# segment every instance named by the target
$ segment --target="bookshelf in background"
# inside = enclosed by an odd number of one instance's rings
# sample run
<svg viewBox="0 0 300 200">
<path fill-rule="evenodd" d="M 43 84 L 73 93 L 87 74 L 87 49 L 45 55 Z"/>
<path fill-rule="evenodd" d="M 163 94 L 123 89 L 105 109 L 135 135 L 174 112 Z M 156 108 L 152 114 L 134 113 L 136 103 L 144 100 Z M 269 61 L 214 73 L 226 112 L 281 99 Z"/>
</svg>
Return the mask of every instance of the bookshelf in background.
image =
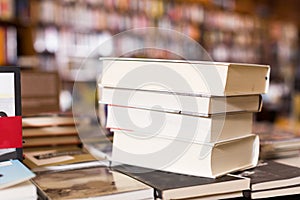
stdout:
<svg viewBox="0 0 300 200">
<path fill-rule="evenodd" d="M 15 65 L 17 60 L 17 25 L 18 27 L 17 18 L 17 6 L 16 8 L 17 3 L 16 1 L 8 0 L 1 0 L 0 3 L 0 57 L 0 65 Z"/>
<path fill-rule="evenodd" d="M 31 44 L 21 41 L 19 45 L 18 60 L 20 65 L 30 65 L 44 71 L 58 71 L 62 78 L 63 89 L 68 90 L 84 58 L 88 57 L 95 48 L 104 41 L 116 34 L 133 28 L 152 27 L 161 27 L 176 30 L 192 38 L 203 46 L 215 61 L 220 61 L 268 64 L 272 66 L 272 77 L 279 77 L 284 84 L 291 84 L 284 82 L 295 67 L 295 55 L 297 51 L 298 29 L 297 24 L 283 20 L 275 20 L 271 14 L 273 7 L 263 2 L 243 1 L 243 3 L 233 0 L 227 1 L 199 0 L 183 1 L 179 0 L 173 1 L 153 0 L 149 1 L 143 0 L 75 1 L 41 0 L 25 0 L 22 9 L 27 17 L 26 6 L 29 13 L 30 23 L 17 34 L 21 36 L 27 31 L 27 36 L 31 35 L 32 39 L 26 38 Z M 182 49 L 182 51 L 192 51 L 176 41 L 176 38 L 161 36 L 149 39 L 161 44 L 164 49 Z M 112 47 L 111 51 L 118 51 L 133 43 L 138 44 L 148 42 L 149 37 L 132 34 L 118 42 L 118 47 Z M 174 59 L 174 54 L 166 52 L 159 52 L 154 57 Z M 106 51 L 93 56 L 106 56 L 111 52 Z M 82 80 L 94 80 L 94 75 L 89 75 Z M 146 57 L 152 57 L 149 53 Z"/>
</svg>

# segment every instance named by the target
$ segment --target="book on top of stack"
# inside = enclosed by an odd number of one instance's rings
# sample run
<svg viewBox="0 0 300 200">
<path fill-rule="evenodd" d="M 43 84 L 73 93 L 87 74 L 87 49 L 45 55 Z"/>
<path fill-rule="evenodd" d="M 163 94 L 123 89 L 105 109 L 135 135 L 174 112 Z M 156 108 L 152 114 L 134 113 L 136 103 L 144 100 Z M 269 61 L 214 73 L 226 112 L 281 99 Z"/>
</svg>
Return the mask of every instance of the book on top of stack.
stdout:
<svg viewBox="0 0 300 200">
<path fill-rule="evenodd" d="M 176 173 L 203 177 L 214 178 L 236 171 L 251 168 L 257 165 L 259 150 L 259 141 L 257 136 L 252 133 L 253 113 L 260 111 L 262 105 L 261 94 L 266 93 L 269 83 L 270 67 L 266 65 L 208 62 L 200 61 L 118 58 L 102 58 L 103 69 L 102 78 L 99 84 L 99 104 L 108 104 L 107 122 L 106 126 L 114 132 L 112 161 L 119 163 Z"/>
</svg>

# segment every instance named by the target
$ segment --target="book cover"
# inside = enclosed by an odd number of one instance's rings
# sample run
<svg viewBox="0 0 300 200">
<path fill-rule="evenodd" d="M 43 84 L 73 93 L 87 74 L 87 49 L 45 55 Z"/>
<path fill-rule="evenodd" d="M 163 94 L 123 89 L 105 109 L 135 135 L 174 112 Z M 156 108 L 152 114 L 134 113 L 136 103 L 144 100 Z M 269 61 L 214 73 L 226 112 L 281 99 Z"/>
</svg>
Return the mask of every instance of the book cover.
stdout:
<svg viewBox="0 0 300 200">
<path fill-rule="evenodd" d="M 18 160 L 10 160 L 6 161 L 0 162 L 0 175 L 1 173 L 0 180 L 0 189 L 1 189 L 18 184 L 19 183 L 32 179 L 34 176 L 35 178 L 35 174 L 31 171 L 24 165 Z"/>
<path fill-rule="evenodd" d="M 299 186 L 300 180 L 300 168 L 270 160 L 265 162 L 261 162 L 255 169 L 247 170 L 235 175 L 241 175 L 239 176 L 247 177 L 251 179 L 251 190 L 245 192 L 246 197 L 252 196 L 252 198 L 277 196 L 295 194 L 300 194 Z"/>
<path fill-rule="evenodd" d="M 36 177 L 33 180 L 39 189 L 44 199 L 60 200 L 69 199 L 87 199 L 87 198 L 103 200 L 120 200 L 145 199 L 153 197 L 153 189 L 150 187 L 134 179 L 120 173 L 109 170 L 106 166 L 101 166 L 99 167 L 94 167 L 72 170 L 53 172 L 38 173 Z"/>
<path fill-rule="evenodd" d="M 288 186 L 295 185 L 300 183 L 300 168 L 276 162 L 277 161 L 268 160 L 268 161 L 260 163 L 257 167 L 251 170 L 247 170 L 241 173 L 242 176 L 245 176 L 251 178 L 251 184 L 252 190 L 256 190 L 271 189 Z"/>
<path fill-rule="evenodd" d="M 156 198 L 169 199 L 176 199 L 191 198 L 222 194 L 234 193 L 249 189 L 250 187 L 250 180 L 246 178 L 239 177 L 226 175 L 216 179 L 201 177 L 192 176 L 175 173 L 168 172 L 157 170 L 153 170 L 130 165 L 117 165 L 110 168 L 115 171 L 121 172 L 154 188 L 155 192 Z M 242 195 L 241 193 L 238 194 Z"/>
</svg>

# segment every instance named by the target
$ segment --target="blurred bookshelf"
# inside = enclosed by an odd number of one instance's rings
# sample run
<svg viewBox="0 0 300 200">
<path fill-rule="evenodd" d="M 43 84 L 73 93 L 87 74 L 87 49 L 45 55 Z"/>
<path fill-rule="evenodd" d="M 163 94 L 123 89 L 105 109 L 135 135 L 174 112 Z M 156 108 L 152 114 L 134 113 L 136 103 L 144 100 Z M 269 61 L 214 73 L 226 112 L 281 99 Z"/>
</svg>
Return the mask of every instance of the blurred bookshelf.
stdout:
<svg viewBox="0 0 300 200">
<path fill-rule="evenodd" d="M 242 62 L 264 64 L 270 64 L 272 68 L 271 73 L 271 93 L 266 99 L 265 107 L 285 115 L 295 114 L 294 109 L 293 97 L 297 95 L 299 87 L 297 81 L 300 77 L 298 68 L 299 63 L 297 59 L 299 46 L 297 18 L 286 18 L 274 17 L 273 11 L 279 11 L 282 5 L 263 0 L 250 1 L 224 0 L 191 0 L 187 1 L 177 0 L 72 0 L 2 0 L 0 3 L 9 5 L 0 7 L 2 9 L 7 7 L 8 11 L 0 12 L 0 43 L 9 43 L 6 48 L 5 55 L 0 55 L 0 63 L 5 64 L 17 64 L 23 68 L 44 71 L 54 71 L 59 73 L 61 83 L 61 89 L 70 91 L 77 72 L 84 59 L 88 57 L 95 48 L 104 41 L 114 35 L 133 28 L 158 27 L 175 30 L 192 38 L 205 48 L 214 61 Z M 124 38 L 112 47 L 111 51 L 118 51 L 125 48 L 129 44 L 149 42 L 149 36 L 132 34 L 130 37 Z M 166 49 L 180 49 L 193 51 L 177 42 L 172 36 L 162 36 L 153 40 Z M 149 53 L 146 57 L 170 58 L 174 60 L 174 55 L 168 52 L 161 52 L 154 54 Z M 87 76 L 81 80 L 93 81 L 94 76 Z M 2 35 L 7 35 L 5 39 L 1 39 Z M 279 97 L 280 101 L 275 102 Z"/>
</svg>

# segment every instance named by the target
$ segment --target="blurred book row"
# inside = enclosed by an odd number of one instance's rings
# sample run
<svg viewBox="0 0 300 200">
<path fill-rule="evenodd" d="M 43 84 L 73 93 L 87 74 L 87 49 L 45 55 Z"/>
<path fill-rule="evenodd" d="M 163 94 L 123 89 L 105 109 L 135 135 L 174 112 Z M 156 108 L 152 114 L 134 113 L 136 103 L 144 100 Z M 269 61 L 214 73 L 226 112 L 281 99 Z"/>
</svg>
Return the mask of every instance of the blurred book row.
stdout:
<svg viewBox="0 0 300 200">
<path fill-rule="evenodd" d="M 220 63 L 173 61 L 134 59 L 106 59 L 108 69 L 101 82 L 99 96 L 100 103 L 108 105 L 108 111 L 105 126 L 114 131 L 112 160 L 95 158 L 93 153 L 86 150 L 87 143 L 82 143 L 76 125 L 85 121 L 74 120 L 71 114 L 61 114 L 52 110 L 40 110 L 35 113 L 28 113 L 23 116 L 22 123 L 24 160 L 23 164 L 17 160 L 8 160 L 0 163 L 1 185 L 0 193 L 12 199 L 36 199 L 38 195 L 42 199 L 82 199 L 86 198 L 109 199 L 197 199 L 264 198 L 282 196 L 293 199 L 299 198 L 299 146 L 295 143 L 285 143 L 273 148 L 270 154 L 263 158 L 294 156 L 290 158 L 276 162 L 269 160 L 262 160 L 257 163 L 259 150 L 258 137 L 253 133 L 262 133 L 273 129 L 255 124 L 253 129 L 253 113 L 260 111 L 262 104 L 260 94 L 266 91 L 269 80 L 269 66 L 239 65 Z M 190 77 L 195 67 L 207 76 L 196 76 L 192 79 L 186 79 L 193 87 L 188 90 L 180 82 L 171 94 L 159 85 L 148 85 L 144 88 L 137 89 L 135 83 L 120 81 L 116 70 L 127 75 L 128 69 L 140 66 L 145 61 L 149 67 L 144 71 L 150 79 L 157 78 L 162 66 L 166 66 L 173 70 L 182 70 L 182 65 L 188 70 L 180 75 Z M 189 139 L 188 130 L 194 119 L 201 125 L 195 132 L 191 145 L 192 151 L 187 151 L 169 168 L 160 169 L 159 160 L 167 161 Z M 34 76 L 28 79 L 41 87 L 39 91 L 56 94 L 55 76 L 50 72 L 50 79 L 54 84 L 45 89 Z M 171 141 L 179 145 L 166 154 L 160 153 L 151 160 L 148 153 L 162 148 Z M 153 122 L 146 117 L 149 113 L 154 121 L 165 122 L 165 126 L 157 134 L 148 125 Z M 33 99 L 37 102 L 24 105 L 38 105 L 38 98 L 53 98 L 52 97 L 23 92 L 25 101 Z M 121 156 L 120 149 L 132 155 L 141 154 L 143 159 L 133 159 Z M 203 85 L 203 77 L 210 78 L 219 75 L 224 82 L 218 84 L 215 78 Z M 174 137 L 181 121 L 191 122 L 182 126 L 183 134 Z M 210 164 L 205 161 L 204 157 L 212 159 L 211 173 L 203 169 Z M 266 138 L 261 136 L 261 152 L 265 152 L 264 142 Z M 273 154 L 276 149 L 283 151 L 293 151 L 291 153 Z M 200 150 L 205 150 L 206 146 L 210 151 L 202 158 Z M 226 69 L 224 74 L 216 73 L 215 69 Z M 239 82 L 244 70 L 248 72 L 241 78 L 249 82 Z M 150 65 L 152 61 L 165 63 Z M 133 89 L 136 96 L 128 95 Z M 125 112 L 131 117 L 121 117 Z M 155 73 L 151 73 L 151 66 L 155 68 Z M 12 176 L 16 171 L 21 173 L 17 176 Z M 132 119 L 131 123 L 126 123 L 128 119 Z M 214 135 L 214 130 L 221 134 Z M 158 103 L 161 107 L 152 106 Z M 120 66 L 128 66 L 120 70 Z M 146 158 L 149 162 L 141 162 Z M 195 112 L 196 107 L 200 109 Z"/>
</svg>

